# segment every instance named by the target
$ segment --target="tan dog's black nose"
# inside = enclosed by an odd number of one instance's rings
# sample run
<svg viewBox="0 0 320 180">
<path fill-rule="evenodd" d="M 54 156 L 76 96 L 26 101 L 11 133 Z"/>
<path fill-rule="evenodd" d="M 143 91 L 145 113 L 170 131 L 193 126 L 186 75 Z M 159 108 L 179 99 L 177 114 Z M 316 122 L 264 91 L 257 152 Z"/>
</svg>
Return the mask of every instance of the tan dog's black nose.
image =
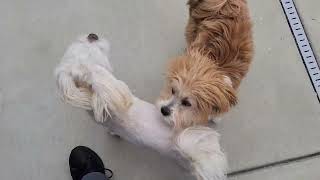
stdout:
<svg viewBox="0 0 320 180">
<path fill-rule="evenodd" d="M 93 42 L 99 40 L 99 39 L 98 35 L 97 35 L 93 33 L 92 33 L 90 34 L 89 34 L 87 38 L 88 38 L 89 42 Z"/>
<path fill-rule="evenodd" d="M 162 107 L 161 108 L 161 112 L 163 116 L 169 116 L 171 113 L 171 111 L 169 107 L 164 106 Z"/>
</svg>

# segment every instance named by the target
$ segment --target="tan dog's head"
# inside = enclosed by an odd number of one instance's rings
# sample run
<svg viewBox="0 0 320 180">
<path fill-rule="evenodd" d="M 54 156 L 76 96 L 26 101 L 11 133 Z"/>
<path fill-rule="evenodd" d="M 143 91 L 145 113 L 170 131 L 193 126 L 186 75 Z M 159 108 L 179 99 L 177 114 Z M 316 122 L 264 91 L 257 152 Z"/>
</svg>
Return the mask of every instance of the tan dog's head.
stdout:
<svg viewBox="0 0 320 180">
<path fill-rule="evenodd" d="M 227 112 L 230 108 L 237 103 L 236 90 L 232 87 L 232 83 L 229 77 L 225 74 L 209 59 L 204 58 L 201 55 L 201 58 L 186 56 L 182 56 L 170 61 L 168 72 L 166 85 L 162 92 L 157 104 L 166 122 L 174 126 L 175 129 L 180 129 L 199 124 L 206 124 L 209 120 L 209 116 L 217 116 L 221 113 Z"/>
</svg>

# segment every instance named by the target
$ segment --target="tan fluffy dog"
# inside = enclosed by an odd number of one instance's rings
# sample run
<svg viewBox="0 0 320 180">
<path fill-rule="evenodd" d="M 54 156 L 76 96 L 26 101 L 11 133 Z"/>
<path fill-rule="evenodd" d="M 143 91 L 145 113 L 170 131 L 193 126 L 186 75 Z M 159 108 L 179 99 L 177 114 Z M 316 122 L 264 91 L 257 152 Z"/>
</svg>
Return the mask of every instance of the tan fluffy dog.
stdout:
<svg viewBox="0 0 320 180">
<path fill-rule="evenodd" d="M 194 125 L 208 123 L 209 119 L 217 117 L 221 114 L 226 112 L 237 103 L 237 90 L 241 81 L 247 73 L 253 54 L 252 27 L 246 0 L 189 0 L 188 5 L 190 6 L 189 21 L 186 30 L 187 49 L 185 54 L 170 61 L 167 74 L 167 83 L 157 103 L 160 110 L 168 123 L 179 129 Z"/>
</svg>

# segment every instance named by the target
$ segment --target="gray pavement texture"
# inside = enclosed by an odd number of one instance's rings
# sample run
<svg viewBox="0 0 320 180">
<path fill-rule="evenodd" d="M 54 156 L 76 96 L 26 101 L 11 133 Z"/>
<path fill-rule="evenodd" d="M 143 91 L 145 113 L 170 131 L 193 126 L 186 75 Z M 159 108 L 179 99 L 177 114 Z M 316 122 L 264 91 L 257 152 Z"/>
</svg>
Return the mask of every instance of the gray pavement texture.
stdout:
<svg viewBox="0 0 320 180">
<path fill-rule="evenodd" d="M 94 32 L 108 38 L 112 42 L 111 61 L 115 70 L 116 76 L 128 83 L 129 87 L 139 96 L 151 102 L 157 97 L 162 86 L 166 62 L 183 51 L 185 47 L 184 32 L 187 16 L 186 0 L 144 0 L 140 1 L 124 0 L 66 0 L 62 1 L 36 0 L 23 1 L 17 0 L 1 0 L 0 11 L 0 85 L 0 179 L 23 180 L 42 180 L 71 179 L 68 168 L 68 156 L 72 148 L 77 145 L 86 145 L 96 151 L 102 158 L 108 167 L 115 171 L 115 180 L 166 180 L 193 179 L 188 174 L 172 161 L 150 150 L 135 146 L 108 135 L 105 129 L 95 123 L 87 112 L 62 103 L 57 96 L 52 71 L 59 61 L 66 47 L 80 34 Z M 279 1 L 262 1 L 248 0 L 254 23 L 256 53 L 253 64 L 247 77 L 240 88 L 240 104 L 224 117 L 218 129 L 222 135 L 222 144 L 228 156 L 231 172 L 320 151 L 320 106 L 316 98 L 283 13 Z M 230 178 L 235 179 L 285 180 L 300 179 L 316 180 L 320 178 L 319 159 L 313 159 L 256 171 Z M 318 6 L 320 2 L 316 0 L 295 0 L 314 48 L 319 58 L 320 48 L 318 32 L 320 27 Z"/>
</svg>

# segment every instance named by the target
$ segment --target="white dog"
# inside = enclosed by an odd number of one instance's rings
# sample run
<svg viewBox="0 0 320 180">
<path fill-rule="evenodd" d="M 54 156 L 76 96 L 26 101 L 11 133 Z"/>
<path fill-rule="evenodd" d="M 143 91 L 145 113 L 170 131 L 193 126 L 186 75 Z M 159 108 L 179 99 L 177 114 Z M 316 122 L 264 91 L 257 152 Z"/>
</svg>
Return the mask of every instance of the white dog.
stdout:
<svg viewBox="0 0 320 180">
<path fill-rule="evenodd" d="M 80 38 L 70 46 L 56 69 L 55 74 L 58 88 L 62 96 L 63 100 L 75 106 L 94 111 L 95 120 L 107 126 L 109 130 L 130 142 L 151 148 L 163 154 L 176 159 L 185 167 L 189 168 L 192 174 L 199 180 L 221 180 L 226 179 L 226 174 L 227 164 L 225 154 L 220 150 L 219 138 L 219 134 L 211 128 L 198 126 L 188 128 L 176 135 L 173 130 L 163 122 L 161 115 L 155 106 L 138 98 L 133 95 L 125 83 L 115 78 L 112 74 L 112 69 L 108 60 L 109 44 L 106 40 L 100 39 L 94 33 Z"/>
</svg>

